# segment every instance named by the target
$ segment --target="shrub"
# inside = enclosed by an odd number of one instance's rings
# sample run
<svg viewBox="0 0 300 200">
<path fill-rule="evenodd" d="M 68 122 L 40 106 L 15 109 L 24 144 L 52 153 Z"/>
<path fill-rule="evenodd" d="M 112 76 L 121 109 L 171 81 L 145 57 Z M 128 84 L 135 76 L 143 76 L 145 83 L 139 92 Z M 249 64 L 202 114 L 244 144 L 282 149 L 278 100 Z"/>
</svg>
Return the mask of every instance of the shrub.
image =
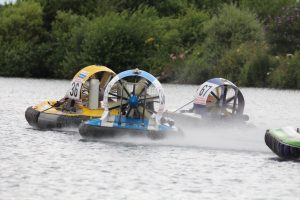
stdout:
<svg viewBox="0 0 300 200">
<path fill-rule="evenodd" d="M 281 12 L 278 15 L 274 17 L 269 19 L 267 27 L 268 38 L 274 53 L 284 54 L 289 53 L 294 53 L 294 51 L 299 50 L 300 50 L 300 39 L 299 35 L 300 31 L 300 6 L 298 5 L 299 6 L 286 7 L 282 8 Z"/>
<path fill-rule="evenodd" d="M 166 0 L 162 1 L 144 0 L 128 0 L 124 1 L 116 0 L 111 0 L 113 6 L 114 5 L 115 9 L 120 12 L 127 10 L 131 12 L 134 12 L 142 7 L 151 7 L 158 11 L 159 16 L 177 16 L 181 15 L 185 13 L 185 9 L 191 4 L 194 4 L 188 0 Z"/>
<path fill-rule="evenodd" d="M 85 24 L 89 23 L 84 16 L 79 16 L 70 12 L 65 12 L 59 11 L 54 22 L 52 24 L 52 35 L 51 33 L 52 39 L 52 52 L 50 56 L 51 62 L 54 66 L 55 70 L 55 76 L 59 77 L 68 78 L 75 74 L 78 69 L 82 66 L 79 59 L 81 50 L 81 44 L 84 38 Z M 67 59 L 72 59 L 72 64 L 67 64 L 63 61 Z"/>
<path fill-rule="evenodd" d="M 88 22 L 83 26 L 73 32 L 71 38 L 67 41 L 71 44 L 66 51 L 67 52 L 62 63 L 65 67 L 64 72 L 70 75 L 80 68 L 90 64 L 99 64 L 108 66 L 117 72 L 135 67 L 140 67 L 147 70 L 149 69 L 148 60 L 156 53 L 160 43 L 160 27 L 157 23 L 158 16 L 155 10 L 151 8 L 143 8 L 131 14 L 127 12 L 120 13 L 122 14 L 112 13 L 108 14 L 102 17 L 96 18 Z"/>
<path fill-rule="evenodd" d="M 295 0 L 276 0 L 268 1 L 262 0 L 258 1 L 252 0 L 240 0 L 240 7 L 243 9 L 248 9 L 256 13 L 261 21 L 265 21 L 268 17 L 272 17 L 278 14 L 280 11 L 282 7 L 286 7 L 291 5 L 295 3 Z"/>
<path fill-rule="evenodd" d="M 0 75 L 9 76 L 20 76 L 33 77 L 31 76 L 47 77 L 51 76 L 52 70 L 49 66 L 45 65 L 44 59 L 47 54 L 47 47 L 44 42 L 44 41 L 47 36 L 43 28 L 42 14 L 43 16 L 42 8 L 39 4 L 32 1 L 25 2 L 21 1 L 11 5 L 7 5 L 0 13 L 0 44 L 1 42 L 0 51 Z"/>
<path fill-rule="evenodd" d="M 263 28 L 254 15 L 248 11 L 239 10 L 239 9 L 232 5 L 225 5 L 220 11 L 220 13 L 207 22 L 205 26 L 205 32 L 207 36 L 204 45 L 205 51 L 207 52 L 208 62 L 216 65 L 218 60 L 223 54 L 227 49 L 235 48 L 241 44 L 247 42 L 251 42 L 262 43 L 264 40 Z"/>
<path fill-rule="evenodd" d="M 262 26 L 250 12 L 241 10 L 232 5 L 224 5 L 219 14 L 206 22 L 204 28 L 204 33 L 206 37 L 202 45 L 200 44 L 194 51 L 190 62 L 193 63 L 192 67 L 188 70 L 190 74 L 199 74 L 193 76 L 203 79 L 222 76 L 238 83 L 242 69 L 249 59 L 246 47 L 241 54 L 239 48 L 245 43 L 250 43 L 254 46 L 261 47 L 264 42 L 264 36 Z"/>
<path fill-rule="evenodd" d="M 254 58 L 252 59 L 247 63 L 245 65 L 242 72 L 246 72 L 247 78 L 245 82 L 244 86 L 259 87 L 266 87 L 269 85 L 268 78 L 269 80 L 270 71 L 276 67 L 277 67 L 278 63 L 276 62 L 275 58 L 270 55 L 266 52 L 264 52 L 260 53 L 259 50 Z"/>
<path fill-rule="evenodd" d="M 259 45 L 255 43 L 245 43 L 224 53 L 215 72 L 214 71 L 215 75 L 218 75 L 233 81 L 243 86 L 248 86 L 263 87 L 267 86 L 268 75 L 271 68 L 275 67 L 276 63 L 272 57 L 268 53 L 268 49 L 266 45 Z"/>
<path fill-rule="evenodd" d="M 201 44 L 193 46 L 193 50 L 190 55 L 187 55 L 187 57 L 183 59 L 179 59 L 173 60 L 173 64 L 175 69 L 175 76 L 176 82 L 186 83 L 191 84 L 197 84 L 202 83 L 208 79 L 212 76 L 212 68 L 206 61 L 203 57 L 203 48 Z"/>
<path fill-rule="evenodd" d="M 180 69 L 177 73 L 177 81 L 181 83 L 192 84 L 200 84 L 211 78 L 211 69 L 209 65 L 202 59 L 197 58 L 193 57 L 191 57 L 181 64 L 180 62 Z"/>
<path fill-rule="evenodd" d="M 299 66 L 300 60 L 300 52 L 297 52 L 293 55 L 289 55 L 286 57 L 277 57 L 279 61 L 279 66 L 276 68 L 274 70 L 271 74 L 270 78 L 270 82 L 272 87 L 283 88 L 295 88 L 300 89 L 300 64 Z"/>
<path fill-rule="evenodd" d="M 183 47 L 187 49 L 191 48 L 192 46 L 201 44 L 204 40 L 206 36 L 204 32 L 204 23 L 209 20 L 209 15 L 204 12 L 191 8 L 187 10 L 186 14 L 179 18 L 177 19 L 178 23 L 176 24 L 176 28 L 179 32 L 180 42 Z"/>
<path fill-rule="evenodd" d="M 163 25 L 163 29 L 165 33 L 162 36 L 162 45 L 160 49 L 160 54 L 155 56 L 155 60 L 160 60 L 160 63 L 152 63 L 156 66 L 163 66 L 157 68 L 165 74 L 169 76 L 168 79 L 169 80 L 177 81 L 180 80 L 186 83 L 196 82 L 190 78 L 189 82 L 186 79 L 184 74 L 192 72 L 195 65 L 191 60 L 196 60 L 188 57 L 193 53 L 195 48 L 202 44 L 205 38 L 205 35 L 203 29 L 204 24 L 209 18 L 208 14 L 204 12 L 197 10 L 194 8 L 190 8 L 186 10 L 186 14 L 177 19 L 169 18 L 165 18 L 165 22 Z"/>
<path fill-rule="evenodd" d="M 200 1 L 195 1 L 196 4 L 198 8 L 203 9 L 201 10 L 205 10 L 212 14 L 214 14 L 218 13 L 219 9 L 223 7 L 222 6 L 226 3 L 229 4 L 237 2 L 234 0 L 202 0 Z"/>
</svg>

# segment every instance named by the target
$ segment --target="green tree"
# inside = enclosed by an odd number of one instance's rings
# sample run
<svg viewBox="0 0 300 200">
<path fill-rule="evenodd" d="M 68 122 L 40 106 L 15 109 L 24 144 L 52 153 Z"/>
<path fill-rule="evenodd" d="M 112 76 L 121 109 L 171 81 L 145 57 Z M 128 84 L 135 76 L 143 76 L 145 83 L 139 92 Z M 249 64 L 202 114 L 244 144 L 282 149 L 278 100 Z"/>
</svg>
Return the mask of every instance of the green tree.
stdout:
<svg viewBox="0 0 300 200">
<path fill-rule="evenodd" d="M 85 26 L 88 22 L 87 18 L 83 16 L 76 15 L 69 12 L 58 11 L 55 21 L 52 23 L 51 44 L 53 50 L 50 56 L 49 56 L 55 68 L 55 76 L 60 77 L 69 78 L 79 69 L 80 65 L 79 57 L 81 52 L 81 44 L 84 38 Z M 72 57 L 73 61 L 71 66 L 65 66 L 64 60 L 68 59 L 70 53 L 75 56 Z M 75 68 L 71 70 L 70 68 Z"/>
<path fill-rule="evenodd" d="M 295 88 L 300 89 L 300 64 L 299 66 L 300 60 L 300 53 L 298 52 L 297 52 L 293 55 L 289 55 L 285 57 L 276 56 L 279 62 L 280 63 L 278 67 L 273 70 L 270 76 L 270 82 L 272 87 L 281 88 Z"/>
<path fill-rule="evenodd" d="M 256 13 L 260 20 L 262 21 L 266 21 L 269 17 L 273 17 L 278 14 L 279 14 L 282 8 L 287 7 L 296 3 L 298 1 L 296 0 L 261 0 L 257 1 L 253 0 L 240 0 L 240 4 L 242 9 L 248 9 Z"/>
<path fill-rule="evenodd" d="M 120 12 L 127 10 L 131 12 L 133 12 L 137 10 L 142 7 L 150 7 L 155 8 L 158 12 L 159 16 L 163 17 L 164 16 L 178 16 L 184 14 L 186 9 L 187 8 L 194 5 L 193 1 L 185 0 L 166 0 L 162 1 L 158 0 L 113 0 L 111 3 L 116 6 L 114 8 Z"/>
<path fill-rule="evenodd" d="M 204 56 L 208 64 L 211 65 L 213 74 L 221 70 L 218 69 L 220 60 L 226 51 L 237 47 L 242 44 L 247 42 L 251 42 L 255 43 L 259 45 L 265 42 L 264 35 L 263 27 L 256 19 L 255 15 L 254 15 L 248 11 L 241 10 L 232 5 L 225 5 L 220 11 L 218 15 L 213 17 L 205 26 L 205 32 L 207 36 L 203 45 L 203 49 L 205 50 L 201 56 Z M 235 71 L 230 73 L 236 73 Z"/>
<path fill-rule="evenodd" d="M 204 10 L 212 14 L 217 14 L 222 7 L 226 4 L 230 5 L 230 4 L 234 5 L 239 6 L 240 2 L 240 0 L 195 0 L 195 5 L 202 10 Z"/>
<path fill-rule="evenodd" d="M 44 58 L 47 53 L 47 49 L 45 43 L 43 42 L 47 36 L 42 27 L 42 8 L 39 3 L 31 2 L 18 2 L 15 4 L 7 6 L 0 13 L 0 40 L 1 44 L 0 49 L 0 75 L 9 76 L 45 77 L 48 77 L 52 72 L 50 67 L 44 65 L 45 61 Z"/>
<path fill-rule="evenodd" d="M 156 52 L 160 45 L 160 27 L 157 23 L 158 18 L 157 13 L 153 8 L 141 8 L 132 14 L 128 12 L 116 13 L 111 13 L 104 16 L 95 18 L 76 29 L 72 29 L 70 38 L 65 41 L 71 45 L 67 45 L 66 53 L 63 60 L 62 65 L 65 66 L 64 71 L 65 75 L 68 76 L 84 66 L 91 64 L 99 64 L 107 66 L 118 72 L 128 68 L 139 67 L 149 70 L 150 68 L 149 61 Z M 62 36 L 56 37 L 61 38 Z"/>
<path fill-rule="evenodd" d="M 187 76 L 193 84 L 198 82 L 196 81 L 202 81 L 210 78 L 223 76 L 228 78 L 237 83 L 240 75 L 246 61 L 243 61 L 243 58 L 235 60 L 233 67 L 229 61 L 228 63 L 227 59 L 235 58 L 235 52 L 239 47 L 241 45 L 245 43 L 251 43 L 260 47 L 264 42 L 264 32 L 261 24 L 256 19 L 255 15 L 246 10 L 241 10 L 233 5 L 224 5 L 218 14 L 214 16 L 209 20 L 205 22 L 203 31 L 205 38 L 203 42 L 195 46 L 191 55 L 181 64 L 183 72 L 179 72 L 181 79 L 186 79 Z"/>
<path fill-rule="evenodd" d="M 299 34 L 300 36 L 300 3 L 298 6 L 286 7 L 282 8 L 277 16 L 269 19 L 267 26 L 267 37 L 272 48 L 274 54 L 285 54 L 289 53 L 292 54 L 296 51 L 300 51 L 300 39 Z"/>
</svg>

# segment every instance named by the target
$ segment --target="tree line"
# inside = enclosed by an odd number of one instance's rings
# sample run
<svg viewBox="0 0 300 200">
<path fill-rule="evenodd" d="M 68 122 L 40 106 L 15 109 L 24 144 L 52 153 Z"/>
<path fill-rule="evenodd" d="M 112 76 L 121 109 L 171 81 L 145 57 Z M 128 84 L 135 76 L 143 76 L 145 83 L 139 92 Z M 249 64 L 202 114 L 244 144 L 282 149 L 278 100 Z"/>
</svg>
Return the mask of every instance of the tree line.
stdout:
<svg viewBox="0 0 300 200">
<path fill-rule="evenodd" d="M 14 3 L 5 4 L 0 6 L 0 76 L 50 78 L 65 78 L 69 79 L 82 67 L 93 64 L 104 65 L 117 72 L 136 67 L 149 71 L 165 82 L 188 83 L 198 84 L 212 77 L 224 77 L 242 86 L 259 87 L 292 88 L 300 88 L 300 5 L 298 0 L 264 0 L 260 1 L 244 0 L 100 0 L 18 0 Z"/>
</svg>

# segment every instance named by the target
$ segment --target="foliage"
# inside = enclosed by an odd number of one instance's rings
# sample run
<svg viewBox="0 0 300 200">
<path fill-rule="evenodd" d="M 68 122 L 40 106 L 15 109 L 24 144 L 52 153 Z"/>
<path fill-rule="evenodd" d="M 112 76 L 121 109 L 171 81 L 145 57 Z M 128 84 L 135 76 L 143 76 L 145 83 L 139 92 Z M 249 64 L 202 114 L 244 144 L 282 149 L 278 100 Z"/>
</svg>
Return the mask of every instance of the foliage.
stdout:
<svg viewBox="0 0 300 200">
<path fill-rule="evenodd" d="M 185 9 L 192 5 L 189 0 L 166 0 L 162 1 L 156 0 L 112 0 L 111 4 L 115 5 L 115 9 L 119 12 L 126 10 L 133 12 L 144 6 L 148 7 L 152 7 L 158 11 L 159 16 L 176 16 L 181 15 L 185 13 Z"/>
<path fill-rule="evenodd" d="M 204 30 L 207 36 L 205 41 L 203 45 L 204 45 L 205 51 L 209 54 L 208 57 L 212 58 L 208 61 L 215 65 L 218 60 L 226 50 L 236 47 L 243 43 L 248 42 L 253 42 L 260 43 L 264 41 L 264 36 L 262 26 L 250 12 L 241 10 L 231 5 L 225 5 L 220 11 L 219 15 L 214 17 L 206 23 L 205 30 Z"/>
<path fill-rule="evenodd" d="M 290 54 L 285 57 L 276 57 L 279 61 L 279 67 L 275 68 L 270 77 L 271 86 L 273 87 L 286 88 L 296 88 L 300 89 L 300 64 L 299 66 L 300 60 L 300 52 L 296 52 L 294 55 Z"/>
<path fill-rule="evenodd" d="M 267 29 L 269 30 L 268 33 L 268 37 L 271 45 L 274 52 L 283 53 L 281 54 L 288 53 L 292 53 L 295 51 L 300 49 L 300 36 L 299 38 L 300 30 L 300 5 L 296 6 L 290 7 L 283 7 L 278 15 L 274 17 L 269 19 Z"/>
<path fill-rule="evenodd" d="M 299 57 L 300 45 L 299 33 L 300 21 L 299 0 L 282 0 L 264 1 L 242 0 L 169 0 L 162 1 L 154 0 L 88 0 L 84 1 L 74 0 L 17 0 L 17 2 L 0 6 L 0 76 L 13 76 L 59 78 L 71 78 L 80 68 L 92 64 L 100 64 L 108 66 L 117 72 L 131 68 L 139 67 L 159 76 L 164 81 L 199 84 L 210 78 L 217 77 L 223 77 L 244 86 L 264 87 L 268 86 L 288 88 L 299 88 Z M 286 54 L 294 54 L 291 59 L 286 58 Z"/>
<path fill-rule="evenodd" d="M 73 33 L 70 39 L 72 41 L 62 62 L 64 66 L 71 66 L 65 69 L 64 73 L 73 72 L 84 66 L 91 64 L 98 64 L 105 65 L 116 71 L 121 71 L 126 69 L 129 67 L 140 67 L 146 69 L 150 69 L 147 65 L 147 59 L 152 57 L 159 45 L 159 28 L 156 23 L 158 17 L 154 9 L 146 8 L 142 8 L 131 15 L 127 12 L 119 13 L 111 13 L 104 16 L 96 18 L 88 22 Z M 78 41 L 78 33 L 82 34 Z"/>
<path fill-rule="evenodd" d="M 189 9 L 188 8 L 186 14 L 181 17 L 177 20 L 179 22 L 176 24 L 176 28 L 179 32 L 180 42 L 183 46 L 184 47 L 188 49 L 192 47 L 193 45 L 201 43 L 205 40 L 205 36 L 206 36 L 203 29 L 204 25 L 205 22 L 209 20 L 209 16 L 204 12 L 202 12 L 192 8 Z"/>
<path fill-rule="evenodd" d="M 249 9 L 257 14 L 260 20 L 264 21 L 269 17 L 273 17 L 278 14 L 279 11 L 280 13 L 281 8 L 290 6 L 291 5 L 295 4 L 296 0 L 258 0 L 260 1 L 254 0 L 240 0 L 240 4 L 241 8 L 245 8 Z"/>
<path fill-rule="evenodd" d="M 264 44 L 257 45 L 256 43 L 251 42 L 242 44 L 238 47 L 230 50 L 225 53 L 220 62 L 220 66 L 215 74 L 218 74 L 243 86 L 266 87 L 268 82 L 268 78 L 271 69 L 275 67 L 277 63 L 275 62 L 273 57 L 268 54 L 268 47 Z"/>
<path fill-rule="evenodd" d="M 196 59 L 189 58 L 198 47 L 204 41 L 206 36 L 204 32 L 204 23 L 210 19 L 207 13 L 198 11 L 193 8 L 189 8 L 191 9 L 187 9 L 186 14 L 181 17 L 182 18 L 168 20 L 168 28 L 164 28 L 164 30 L 167 30 L 162 39 L 165 48 L 168 48 L 163 51 L 169 54 L 164 56 L 168 58 L 167 62 L 163 63 L 166 69 L 162 71 L 172 71 L 169 75 L 174 76 L 170 80 L 175 78 L 182 82 L 188 83 L 195 82 L 200 79 L 187 75 L 191 72 L 193 76 L 195 71 L 193 70 L 196 65 L 192 60 Z M 186 80 L 186 77 L 189 77 L 189 80 Z"/>
<path fill-rule="evenodd" d="M 88 22 L 85 17 L 76 15 L 69 12 L 68 13 L 60 11 L 57 14 L 56 20 L 52 24 L 52 47 L 53 51 L 50 58 L 51 58 L 52 63 L 56 63 L 55 70 L 56 76 L 65 78 L 69 78 L 76 73 L 75 72 L 79 70 L 79 62 L 78 57 L 81 51 L 80 46 L 84 38 L 84 34 L 85 26 Z M 71 65 L 65 65 L 64 60 L 68 59 L 70 52 L 75 52 L 76 55 L 72 57 L 73 61 Z"/>
<path fill-rule="evenodd" d="M 28 77 L 33 76 L 45 77 L 51 74 L 51 68 L 42 67 L 44 62 L 42 57 L 46 56 L 47 50 L 43 42 L 46 37 L 46 35 L 42 27 L 42 8 L 39 3 L 29 2 L 21 2 L 6 7 L 0 14 L 0 44 L 1 42 L 0 51 L 0 75 L 9 76 L 24 76 Z"/>
<path fill-rule="evenodd" d="M 247 11 L 241 10 L 232 5 L 225 5 L 217 16 L 215 16 L 204 25 L 204 32 L 206 37 L 200 49 L 197 54 L 202 63 L 206 63 L 206 73 L 209 76 L 204 78 L 210 78 L 214 76 L 221 76 L 226 77 L 234 81 L 238 80 L 241 69 L 246 62 L 243 57 L 235 59 L 235 66 L 232 66 L 231 63 L 226 60 L 236 57 L 235 53 L 240 46 L 245 43 L 252 43 L 259 47 L 264 41 L 264 36 L 262 27 L 252 14 Z"/>
<path fill-rule="evenodd" d="M 205 10 L 211 14 L 217 14 L 224 4 L 238 4 L 239 0 L 196 0 L 195 2 L 197 7 L 203 10 Z"/>
<path fill-rule="evenodd" d="M 205 62 L 205 60 L 194 55 L 190 55 L 186 60 L 179 62 L 175 63 L 177 64 L 176 68 L 177 70 L 175 74 L 176 79 L 178 82 L 192 84 L 197 84 L 205 82 L 210 77 L 211 77 L 212 72 L 212 68 Z"/>
</svg>

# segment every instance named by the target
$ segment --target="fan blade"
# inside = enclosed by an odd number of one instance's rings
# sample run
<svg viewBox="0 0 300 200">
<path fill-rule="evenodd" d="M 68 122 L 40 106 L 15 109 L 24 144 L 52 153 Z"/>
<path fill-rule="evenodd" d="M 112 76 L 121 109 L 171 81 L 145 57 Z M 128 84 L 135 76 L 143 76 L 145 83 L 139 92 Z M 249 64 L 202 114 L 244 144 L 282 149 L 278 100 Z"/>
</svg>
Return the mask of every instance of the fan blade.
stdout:
<svg viewBox="0 0 300 200">
<path fill-rule="evenodd" d="M 120 95 L 113 93 L 110 92 L 109 94 L 113 96 L 118 98 L 122 98 L 126 100 L 128 100 L 128 98 L 126 96 L 125 98 L 123 93 L 123 97 Z"/>
<path fill-rule="evenodd" d="M 234 100 L 235 96 L 233 96 L 231 97 L 226 100 L 226 104 L 227 104 L 232 101 Z"/>
<path fill-rule="evenodd" d="M 126 115 L 127 118 L 128 116 L 132 118 L 141 118 L 142 115 L 139 109 L 130 107 Z"/>
<path fill-rule="evenodd" d="M 122 97 L 128 98 L 130 95 L 129 91 L 127 87 L 127 82 L 123 80 L 119 80 L 116 87 L 117 87 L 117 94 L 120 96 L 124 96 Z M 122 92 L 123 89 L 123 95 L 121 94 Z"/>
<path fill-rule="evenodd" d="M 237 105 L 229 104 L 227 104 L 226 107 L 225 111 L 233 115 L 234 115 L 236 108 Z"/>
<path fill-rule="evenodd" d="M 221 94 L 222 100 L 222 106 L 224 107 L 226 104 L 227 91 L 228 89 L 226 85 L 225 84 L 224 89 L 222 95 Z"/>
<path fill-rule="evenodd" d="M 238 104 L 238 98 L 239 90 L 237 89 L 235 89 L 235 96 L 233 104 L 232 114 L 235 114 Z"/>
<path fill-rule="evenodd" d="M 143 98 L 139 99 L 140 102 L 146 100 L 146 102 L 158 102 L 153 100 L 158 99 L 159 99 L 159 96 L 149 96 L 149 95 L 145 98 Z M 149 101 L 150 100 L 152 101 Z"/>
<path fill-rule="evenodd" d="M 136 91 L 135 92 L 136 96 L 141 96 L 146 89 L 151 85 L 151 84 L 152 83 L 147 80 L 143 78 L 141 79 L 137 82 L 136 90 L 135 88 Z"/>
<path fill-rule="evenodd" d="M 114 110 L 112 109 L 120 108 L 121 104 L 121 100 L 114 102 L 110 102 L 109 105 L 109 110 Z M 124 106 L 128 105 L 128 101 L 127 100 L 123 100 L 122 102 L 122 106 Z"/>
<path fill-rule="evenodd" d="M 124 90 L 127 95 L 128 98 L 130 95 L 129 91 L 126 84 L 122 84 L 122 86 Z M 123 94 L 123 96 L 124 96 L 124 95 Z"/>
<path fill-rule="evenodd" d="M 220 99 L 212 90 L 211 94 L 218 102 Z M 218 91 L 218 90 L 217 89 L 217 91 Z"/>
<path fill-rule="evenodd" d="M 130 107 L 126 115 L 127 118 L 129 116 L 132 117 L 131 110 L 132 112 L 132 107 Z"/>
<path fill-rule="evenodd" d="M 135 95 L 136 95 L 136 90 L 137 80 L 137 76 L 135 76 L 134 79 L 133 90 L 132 94 Z"/>
<path fill-rule="evenodd" d="M 151 118 L 152 114 L 149 112 L 147 108 L 144 109 L 143 105 L 140 105 L 137 109 L 141 115 L 142 118 L 143 116 L 142 116 L 144 112 L 144 119 L 145 118 L 149 118 L 147 119 Z M 155 111 L 152 112 L 155 113 Z"/>
</svg>

